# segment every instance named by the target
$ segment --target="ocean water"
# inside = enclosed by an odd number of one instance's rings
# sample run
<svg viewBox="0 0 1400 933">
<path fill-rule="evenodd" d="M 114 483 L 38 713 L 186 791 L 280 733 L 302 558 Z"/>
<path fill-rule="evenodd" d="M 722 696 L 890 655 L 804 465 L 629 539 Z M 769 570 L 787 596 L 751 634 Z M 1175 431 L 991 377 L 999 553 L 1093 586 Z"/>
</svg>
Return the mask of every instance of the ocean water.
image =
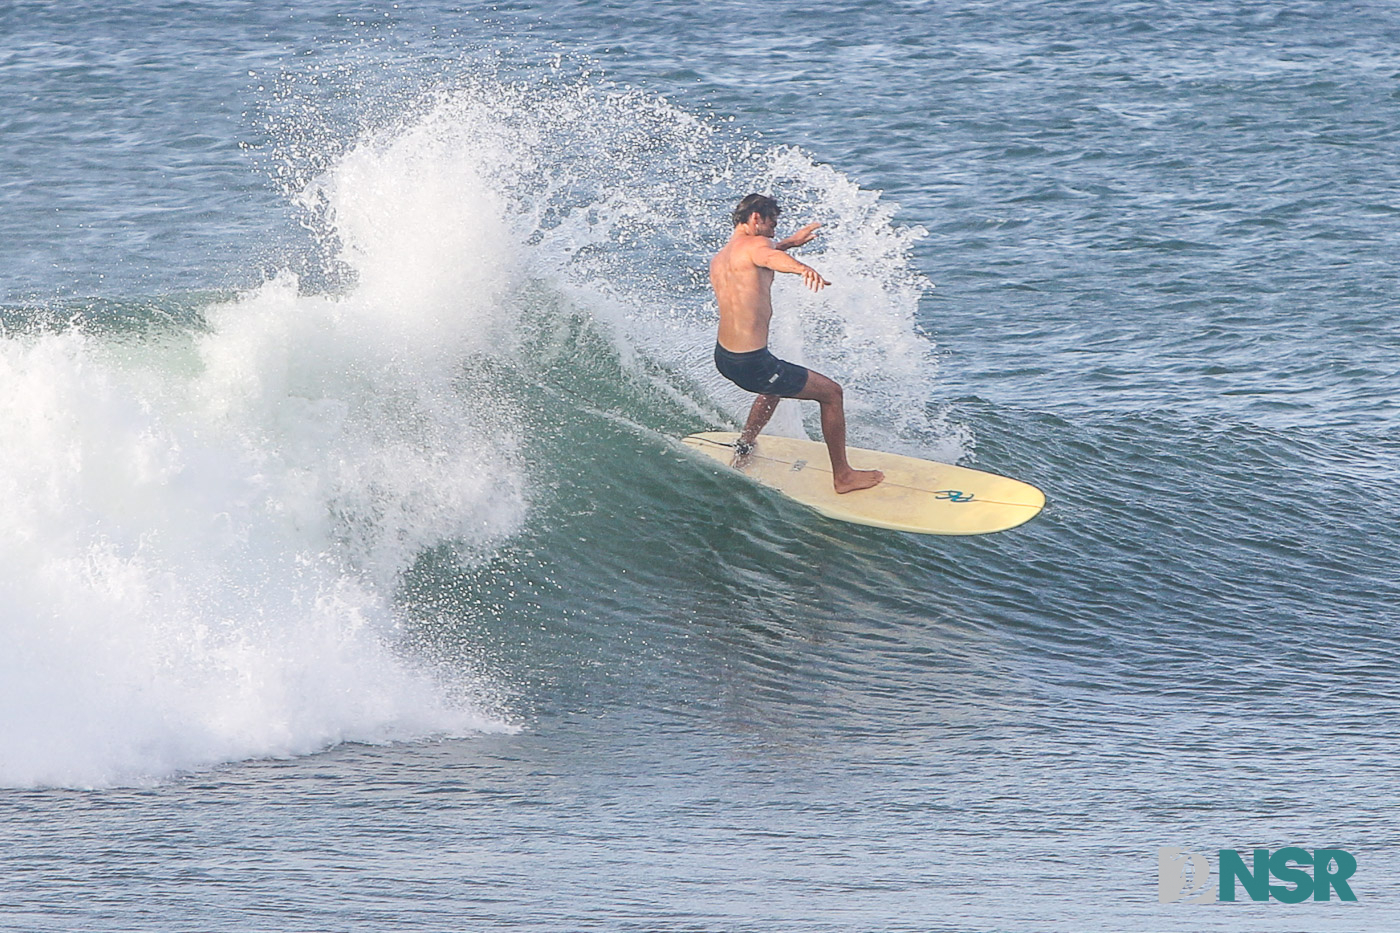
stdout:
<svg viewBox="0 0 1400 933">
<path fill-rule="evenodd" d="M 1400 661 L 1400 438 L 1400 11 L 1392 2 L 1293 0 L 882 0 L 841 5 L 639 2 L 394 3 L 11 2 L 0 5 L 0 867 L 0 930 L 1219 930 L 1400 930 Z M 676 439 L 740 420 L 747 400 L 711 370 L 715 315 L 704 272 L 736 198 L 757 189 L 784 201 L 783 227 L 826 224 L 802 255 L 835 283 L 818 296 L 778 283 L 775 346 L 846 384 L 853 443 L 968 464 L 1036 483 L 1050 504 L 1031 524 L 984 538 L 924 538 L 836 524 L 698 460 Z M 1158 846 L 1204 852 L 1290 845 L 1352 852 L 1356 902 L 1159 903 Z M 815 433 L 815 410 L 783 403 L 773 430 Z"/>
</svg>

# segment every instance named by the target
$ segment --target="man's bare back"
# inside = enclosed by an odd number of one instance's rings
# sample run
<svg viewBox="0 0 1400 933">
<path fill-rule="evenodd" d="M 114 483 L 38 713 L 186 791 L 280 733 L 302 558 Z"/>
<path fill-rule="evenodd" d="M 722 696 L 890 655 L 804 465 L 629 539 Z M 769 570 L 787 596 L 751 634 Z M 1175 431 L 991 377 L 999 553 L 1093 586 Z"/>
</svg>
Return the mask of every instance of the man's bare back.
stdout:
<svg viewBox="0 0 1400 933">
<path fill-rule="evenodd" d="M 775 359 L 767 349 L 772 310 L 771 289 L 775 272 L 798 274 L 815 293 L 830 284 L 816 270 L 788 255 L 786 251 L 812 241 L 820 224 L 810 223 L 783 241 L 773 242 L 779 209 L 775 200 L 750 194 L 734 213 L 735 228 L 728 242 L 710 261 L 710 279 L 717 298 L 720 319 L 715 362 L 725 377 L 758 395 L 739 440 L 738 451 L 741 459 L 771 417 L 781 397 L 815 400 L 821 404 L 822 428 L 833 468 L 833 482 L 838 494 L 876 486 L 883 478 L 881 471 L 852 470 L 846 457 L 844 405 L 841 387 L 827 376 Z M 764 391 L 763 385 L 792 386 Z"/>
<path fill-rule="evenodd" d="M 820 224 L 808 224 L 791 237 L 775 244 L 772 239 L 777 221 L 760 219 L 734 228 L 730 240 L 710 262 L 710 279 L 718 301 L 720 320 L 718 339 L 721 345 L 734 352 L 746 352 L 766 347 L 772 313 L 771 288 L 776 270 L 800 275 L 814 292 L 830 284 L 814 269 L 788 255 L 785 251 L 812 241 Z"/>
</svg>

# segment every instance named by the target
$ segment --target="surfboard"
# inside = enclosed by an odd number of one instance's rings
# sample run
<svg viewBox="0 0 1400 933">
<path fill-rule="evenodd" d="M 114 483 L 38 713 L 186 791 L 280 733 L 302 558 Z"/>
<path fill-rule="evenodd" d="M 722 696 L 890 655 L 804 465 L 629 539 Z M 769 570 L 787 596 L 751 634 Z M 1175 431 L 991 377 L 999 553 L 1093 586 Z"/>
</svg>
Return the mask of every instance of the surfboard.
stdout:
<svg viewBox="0 0 1400 933">
<path fill-rule="evenodd" d="M 751 454 L 736 464 L 734 446 L 738 434 L 730 432 L 705 432 L 682 439 L 687 446 L 828 517 L 857 524 L 922 534 L 973 535 L 1011 529 L 1033 518 L 1045 505 L 1045 495 L 1032 485 L 995 474 L 902 455 L 850 447 L 847 454 L 854 469 L 882 469 L 886 479 L 874 488 L 843 494 L 834 492 L 828 451 L 823 443 L 777 436 L 760 435 Z"/>
</svg>

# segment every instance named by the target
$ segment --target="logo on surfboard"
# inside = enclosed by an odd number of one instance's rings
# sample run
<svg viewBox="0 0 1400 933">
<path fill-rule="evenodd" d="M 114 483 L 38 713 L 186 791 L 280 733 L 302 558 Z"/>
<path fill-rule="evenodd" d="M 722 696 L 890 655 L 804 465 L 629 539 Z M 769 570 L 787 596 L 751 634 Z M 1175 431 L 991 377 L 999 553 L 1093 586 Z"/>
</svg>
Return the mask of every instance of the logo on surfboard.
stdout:
<svg viewBox="0 0 1400 933">
<path fill-rule="evenodd" d="M 958 503 L 973 501 L 975 498 L 975 493 L 967 493 L 957 490 L 937 490 L 932 494 L 938 499 Z"/>
</svg>

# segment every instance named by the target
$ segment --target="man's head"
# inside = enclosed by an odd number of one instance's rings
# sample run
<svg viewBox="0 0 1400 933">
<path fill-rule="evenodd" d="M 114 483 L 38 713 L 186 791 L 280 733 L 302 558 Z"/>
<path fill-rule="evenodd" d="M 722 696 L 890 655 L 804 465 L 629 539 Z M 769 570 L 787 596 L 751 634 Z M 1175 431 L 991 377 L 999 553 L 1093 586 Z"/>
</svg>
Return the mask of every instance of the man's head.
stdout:
<svg viewBox="0 0 1400 933">
<path fill-rule="evenodd" d="M 732 220 L 735 227 L 747 224 L 756 213 L 759 218 L 761 226 L 768 228 L 766 233 L 759 231 L 761 235 L 772 236 L 778 217 L 781 213 L 781 209 L 776 200 L 767 196 L 755 193 L 743 198 L 732 213 Z"/>
</svg>

